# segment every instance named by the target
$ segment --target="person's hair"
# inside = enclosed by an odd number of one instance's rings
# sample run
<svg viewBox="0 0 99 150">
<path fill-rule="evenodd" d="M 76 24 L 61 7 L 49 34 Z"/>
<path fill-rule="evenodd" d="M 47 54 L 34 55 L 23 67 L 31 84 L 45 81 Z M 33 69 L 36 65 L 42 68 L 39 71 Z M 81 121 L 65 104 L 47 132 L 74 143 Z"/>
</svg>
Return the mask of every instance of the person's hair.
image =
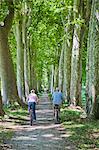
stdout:
<svg viewBox="0 0 99 150">
<path fill-rule="evenodd" d="M 59 89 L 60 88 L 56 87 L 56 91 L 59 91 Z"/>
<path fill-rule="evenodd" d="M 32 88 L 31 93 L 35 93 L 35 89 L 33 89 Z"/>
</svg>

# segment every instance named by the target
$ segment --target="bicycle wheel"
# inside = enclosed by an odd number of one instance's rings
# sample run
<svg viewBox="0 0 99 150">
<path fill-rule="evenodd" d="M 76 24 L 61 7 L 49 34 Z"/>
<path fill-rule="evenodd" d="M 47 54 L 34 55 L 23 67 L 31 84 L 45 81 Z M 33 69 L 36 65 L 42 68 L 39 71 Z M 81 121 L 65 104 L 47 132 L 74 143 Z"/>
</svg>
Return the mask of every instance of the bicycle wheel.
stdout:
<svg viewBox="0 0 99 150">
<path fill-rule="evenodd" d="M 34 111 L 30 110 L 30 123 L 31 127 L 33 123 L 33 112 Z"/>
<path fill-rule="evenodd" d="M 55 109 L 55 123 L 59 123 L 59 118 L 58 109 Z"/>
</svg>

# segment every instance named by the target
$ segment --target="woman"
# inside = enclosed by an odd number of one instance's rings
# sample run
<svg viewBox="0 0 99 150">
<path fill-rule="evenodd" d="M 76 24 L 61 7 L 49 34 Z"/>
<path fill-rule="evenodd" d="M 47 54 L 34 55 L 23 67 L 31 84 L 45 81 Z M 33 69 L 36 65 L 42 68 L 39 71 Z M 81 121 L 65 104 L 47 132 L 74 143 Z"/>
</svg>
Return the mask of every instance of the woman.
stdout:
<svg viewBox="0 0 99 150">
<path fill-rule="evenodd" d="M 35 108 L 36 110 L 36 105 L 38 102 L 38 98 L 36 94 L 35 95 L 35 90 L 33 89 L 32 88 L 31 92 L 28 97 L 28 107 L 29 113 L 31 108 L 33 111 L 33 120 L 36 121 L 36 115 Z"/>
</svg>

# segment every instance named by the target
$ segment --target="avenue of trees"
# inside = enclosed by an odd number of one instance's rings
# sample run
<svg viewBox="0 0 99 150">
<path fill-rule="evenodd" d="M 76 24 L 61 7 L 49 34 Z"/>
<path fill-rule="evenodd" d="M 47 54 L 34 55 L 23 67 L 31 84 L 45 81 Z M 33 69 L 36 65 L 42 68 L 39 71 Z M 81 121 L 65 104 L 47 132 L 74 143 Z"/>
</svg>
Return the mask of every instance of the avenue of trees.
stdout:
<svg viewBox="0 0 99 150">
<path fill-rule="evenodd" d="M 63 91 L 65 98 L 69 104 L 82 106 L 82 99 L 81 95 L 82 91 L 82 86 L 85 86 L 86 92 L 86 111 L 88 115 L 93 114 L 94 118 L 99 118 L 99 0 L 33 0 L 0 0 L 0 114 L 4 113 L 3 112 L 3 105 L 7 105 L 8 103 L 12 104 L 17 101 L 21 107 L 25 105 L 26 98 L 32 88 L 34 88 L 38 91 L 41 91 L 42 85 L 48 88 L 50 90 L 51 94 L 57 86 Z"/>
</svg>

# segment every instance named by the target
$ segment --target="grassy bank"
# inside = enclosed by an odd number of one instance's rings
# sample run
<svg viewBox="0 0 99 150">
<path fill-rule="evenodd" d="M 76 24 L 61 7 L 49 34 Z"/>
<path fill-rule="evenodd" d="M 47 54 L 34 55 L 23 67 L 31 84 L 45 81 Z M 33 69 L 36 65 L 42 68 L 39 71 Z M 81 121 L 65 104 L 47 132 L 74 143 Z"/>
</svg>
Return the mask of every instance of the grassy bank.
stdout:
<svg viewBox="0 0 99 150">
<path fill-rule="evenodd" d="M 98 150 L 99 148 L 99 119 L 98 121 L 96 120 L 81 119 L 80 116 L 81 112 L 76 111 L 68 109 L 65 109 L 61 111 L 61 116 L 63 124 L 68 134 L 68 140 L 73 142 L 74 144 L 75 146 L 76 144 L 77 150 Z"/>
<path fill-rule="evenodd" d="M 4 148 L 6 148 L 6 141 L 11 139 L 13 135 L 15 130 L 16 130 L 15 126 L 17 125 L 26 124 L 27 117 L 28 115 L 28 111 L 22 108 L 18 107 L 4 107 L 5 114 L 4 117 L 0 117 L 0 150 Z M 8 147 L 10 146 L 8 145 L 7 145 Z"/>
</svg>

